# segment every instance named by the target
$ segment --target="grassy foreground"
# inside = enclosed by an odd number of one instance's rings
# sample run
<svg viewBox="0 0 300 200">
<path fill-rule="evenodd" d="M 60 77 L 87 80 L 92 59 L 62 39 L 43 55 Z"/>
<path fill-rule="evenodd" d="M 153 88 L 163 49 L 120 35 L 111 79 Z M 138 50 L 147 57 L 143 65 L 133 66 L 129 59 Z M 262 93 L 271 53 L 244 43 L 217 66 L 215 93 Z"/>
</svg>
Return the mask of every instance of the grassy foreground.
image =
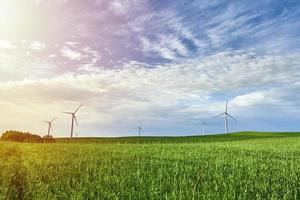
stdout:
<svg viewBox="0 0 300 200">
<path fill-rule="evenodd" d="M 300 199 L 300 133 L 252 133 L 248 132 L 225 135 L 198 137 L 126 138 L 90 139 L 84 138 L 70 141 L 66 139 L 58 139 L 56 144 L 25 144 L 5 142 L 0 142 L 0 199 L 153 199 Z"/>
</svg>

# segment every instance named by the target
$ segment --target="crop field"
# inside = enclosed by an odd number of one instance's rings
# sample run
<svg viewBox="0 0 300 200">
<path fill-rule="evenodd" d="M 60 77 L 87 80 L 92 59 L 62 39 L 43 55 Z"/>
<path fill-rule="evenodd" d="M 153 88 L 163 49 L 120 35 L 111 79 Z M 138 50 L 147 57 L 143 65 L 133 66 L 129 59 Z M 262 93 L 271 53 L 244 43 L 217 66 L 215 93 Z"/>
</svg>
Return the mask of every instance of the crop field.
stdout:
<svg viewBox="0 0 300 200">
<path fill-rule="evenodd" d="M 49 144 L 31 144 L 7 142 L 0 142 L 0 199 L 115 199 L 232 199 L 300 199 L 300 133 L 256 133 L 247 132 L 224 135 L 212 136 L 182 137 L 105 138 L 57 139 L 57 143 Z"/>
</svg>

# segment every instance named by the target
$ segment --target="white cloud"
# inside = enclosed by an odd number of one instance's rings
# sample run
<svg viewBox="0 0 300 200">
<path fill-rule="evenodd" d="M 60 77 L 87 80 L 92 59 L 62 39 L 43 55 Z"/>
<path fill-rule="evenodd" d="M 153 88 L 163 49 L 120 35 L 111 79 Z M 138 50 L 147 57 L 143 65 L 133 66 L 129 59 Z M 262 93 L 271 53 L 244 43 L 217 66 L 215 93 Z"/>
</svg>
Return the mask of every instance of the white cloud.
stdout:
<svg viewBox="0 0 300 200">
<path fill-rule="evenodd" d="M 268 104 L 272 102 L 272 97 L 271 99 L 267 92 L 260 91 L 258 92 L 253 92 L 241 95 L 239 95 L 232 100 L 231 101 L 232 104 L 238 106 L 242 107 L 245 106 L 253 106 L 261 104 Z"/>
<path fill-rule="evenodd" d="M 17 47 L 10 42 L 11 41 L 4 40 L 0 40 L 0 49 L 13 49 Z"/>
<path fill-rule="evenodd" d="M 18 41 L 0 40 L 0 50 L 2 49 L 13 50 L 13 49 L 18 51 L 18 50 L 22 49 L 27 50 L 42 50 L 46 48 L 46 45 L 43 43 L 39 41 L 30 41 L 24 40 Z"/>
<path fill-rule="evenodd" d="M 30 48 L 36 50 L 41 50 L 46 48 L 46 45 L 37 41 L 35 41 L 31 43 Z"/>
<path fill-rule="evenodd" d="M 111 10 L 114 14 L 118 16 L 127 14 L 131 14 L 128 12 L 131 10 L 137 9 L 138 6 L 140 6 L 141 2 L 137 0 L 111 0 L 109 6 L 109 10 Z"/>
<path fill-rule="evenodd" d="M 39 41 L 27 41 L 29 40 L 14 41 L 2 40 L 0 43 L 0 71 L 1 69 L 0 78 L 0 82 L 11 80 L 21 80 L 25 78 L 34 77 L 49 77 L 52 73 L 53 65 L 50 63 L 45 63 L 43 59 L 43 54 L 46 49 L 46 45 Z"/>
<path fill-rule="evenodd" d="M 14 110 L 14 105 L 32 118 L 47 118 L 50 112 L 52 116 L 74 104 L 84 103 L 86 108 L 81 111 L 81 123 L 88 127 L 98 126 L 103 127 L 111 127 L 120 120 L 127 124 L 143 119 L 150 122 L 167 121 L 171 124 L 180 121 L 186 121 L 205 116 L 212 116 L 223 109 L 224 105 L 223 99 L 217 102 L 213 99 L 214 94 L 230 91 L 231 95 L 239 91 L 243 91 L 255 87 L 257 91 L 243 94 L 237 93 L 230 102 L 234 108 L 234 114 L 246 108 L 252 108 L 264 101 L 280 103 L 281 97 L 275 89 L 272 93 L 264 89 L 266 86 L 271 87 L 279 81 L 288 85 L 297 82 L 299 75 L 299 55 L 261 57 L 249 52 L 242 52 L 238 51 L 221 53 L 202 60 L 197 59 L 184 62 L 180 64 L 164 65 L 153 68 L 147 68 L 144 64 L 133 62 L 128 63 L 120 68 L 110 69 L 90 67 L 82 68 L 80 74 L 68 73 L 45 79 L 28 79 L 23 81 L 0 83 L 0 93 L 6 94 L 6 98 L 0 100 L 0 104 L 7 105 L 9 100 L 9 106 L 4 108 L 3 113 L 9 113 L 15 116 L 15 121 L 21 123 L 25 115 Z M 9 123 L 5 119 L 1 117 L 3 124 Z M 61 125 L 62 132 L 67 130 Z M 9 115 L 8 119 L 13 118 Z"/>
<path fill-rule="evenodd" d="M 174 60 L 178 59 L 180 57 L 186 57 L 188 54 L 188 50 L 186 46 L 175 36 L 169 35 L 159 35 L 157 40 L 152 41 L 145 37 L 140 37 L 141 43 L 142 41 L 143 51 L 147 54 L 149 54 L 156 53 L 157 55 L 167 59 Z"/>
<path fill-rule="evenodd" d="M 42 50 L 46 48 L 46 45 L 44 43 L 37 41 L 28 41 L 22 40 L 21 43 L 23 46 L 22 48 L 33 50 Z"/>
<path fill-rule="evenodd" d="M 63 47 L 61 50 L 61 54 L 62 56 L 70 59 L 70 60 L 79 61 L 82 59 L 82 54 L 79 52 L 74 51 L 67 47 Z"/>
</svg>

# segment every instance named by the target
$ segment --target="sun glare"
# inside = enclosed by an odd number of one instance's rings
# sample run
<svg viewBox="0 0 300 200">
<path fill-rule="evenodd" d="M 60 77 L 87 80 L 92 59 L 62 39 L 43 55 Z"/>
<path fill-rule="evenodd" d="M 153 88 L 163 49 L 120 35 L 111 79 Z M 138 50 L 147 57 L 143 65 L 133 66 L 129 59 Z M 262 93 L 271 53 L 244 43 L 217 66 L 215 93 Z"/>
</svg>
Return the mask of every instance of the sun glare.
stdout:
<svg viewBox="0 0 300 200">
<path fill-rule="evenodd" d="M 5 27 L 9 26 L 13 24 L 17 16 L 17 11 L 15 10 L 13 5 L 2 1 L 0 1 L 0 27 Z"/>
<path fill-rule="evenodd" d="M 42 18 L 38 11 L 36 1 L 12 0 L 0 0 L 0 37 L 8 39 L 22 39 L 27 38 L 31 36 L 37 32 L 38 27 L 40 27 Z"/>
</svg>

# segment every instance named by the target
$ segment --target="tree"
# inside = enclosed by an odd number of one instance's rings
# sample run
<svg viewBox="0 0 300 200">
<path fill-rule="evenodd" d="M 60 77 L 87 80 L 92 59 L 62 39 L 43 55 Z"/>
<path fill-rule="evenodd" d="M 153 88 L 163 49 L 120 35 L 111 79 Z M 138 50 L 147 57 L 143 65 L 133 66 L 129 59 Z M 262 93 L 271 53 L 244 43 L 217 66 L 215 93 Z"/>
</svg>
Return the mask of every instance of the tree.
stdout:
<svg viewBox="0 0 300 200">
<path fill-rule="evenodd" d="M 9 130 L 2 134 L 1 139 L 1 140 L 8 141 L 22 142 L 26 142 L 33 143 L 54 142 L 54 140 L 52 136 L 43 137 L 43 139 L 41 136 L 27 132 L 23 132 L 19 131 Z"/>
</svg>

